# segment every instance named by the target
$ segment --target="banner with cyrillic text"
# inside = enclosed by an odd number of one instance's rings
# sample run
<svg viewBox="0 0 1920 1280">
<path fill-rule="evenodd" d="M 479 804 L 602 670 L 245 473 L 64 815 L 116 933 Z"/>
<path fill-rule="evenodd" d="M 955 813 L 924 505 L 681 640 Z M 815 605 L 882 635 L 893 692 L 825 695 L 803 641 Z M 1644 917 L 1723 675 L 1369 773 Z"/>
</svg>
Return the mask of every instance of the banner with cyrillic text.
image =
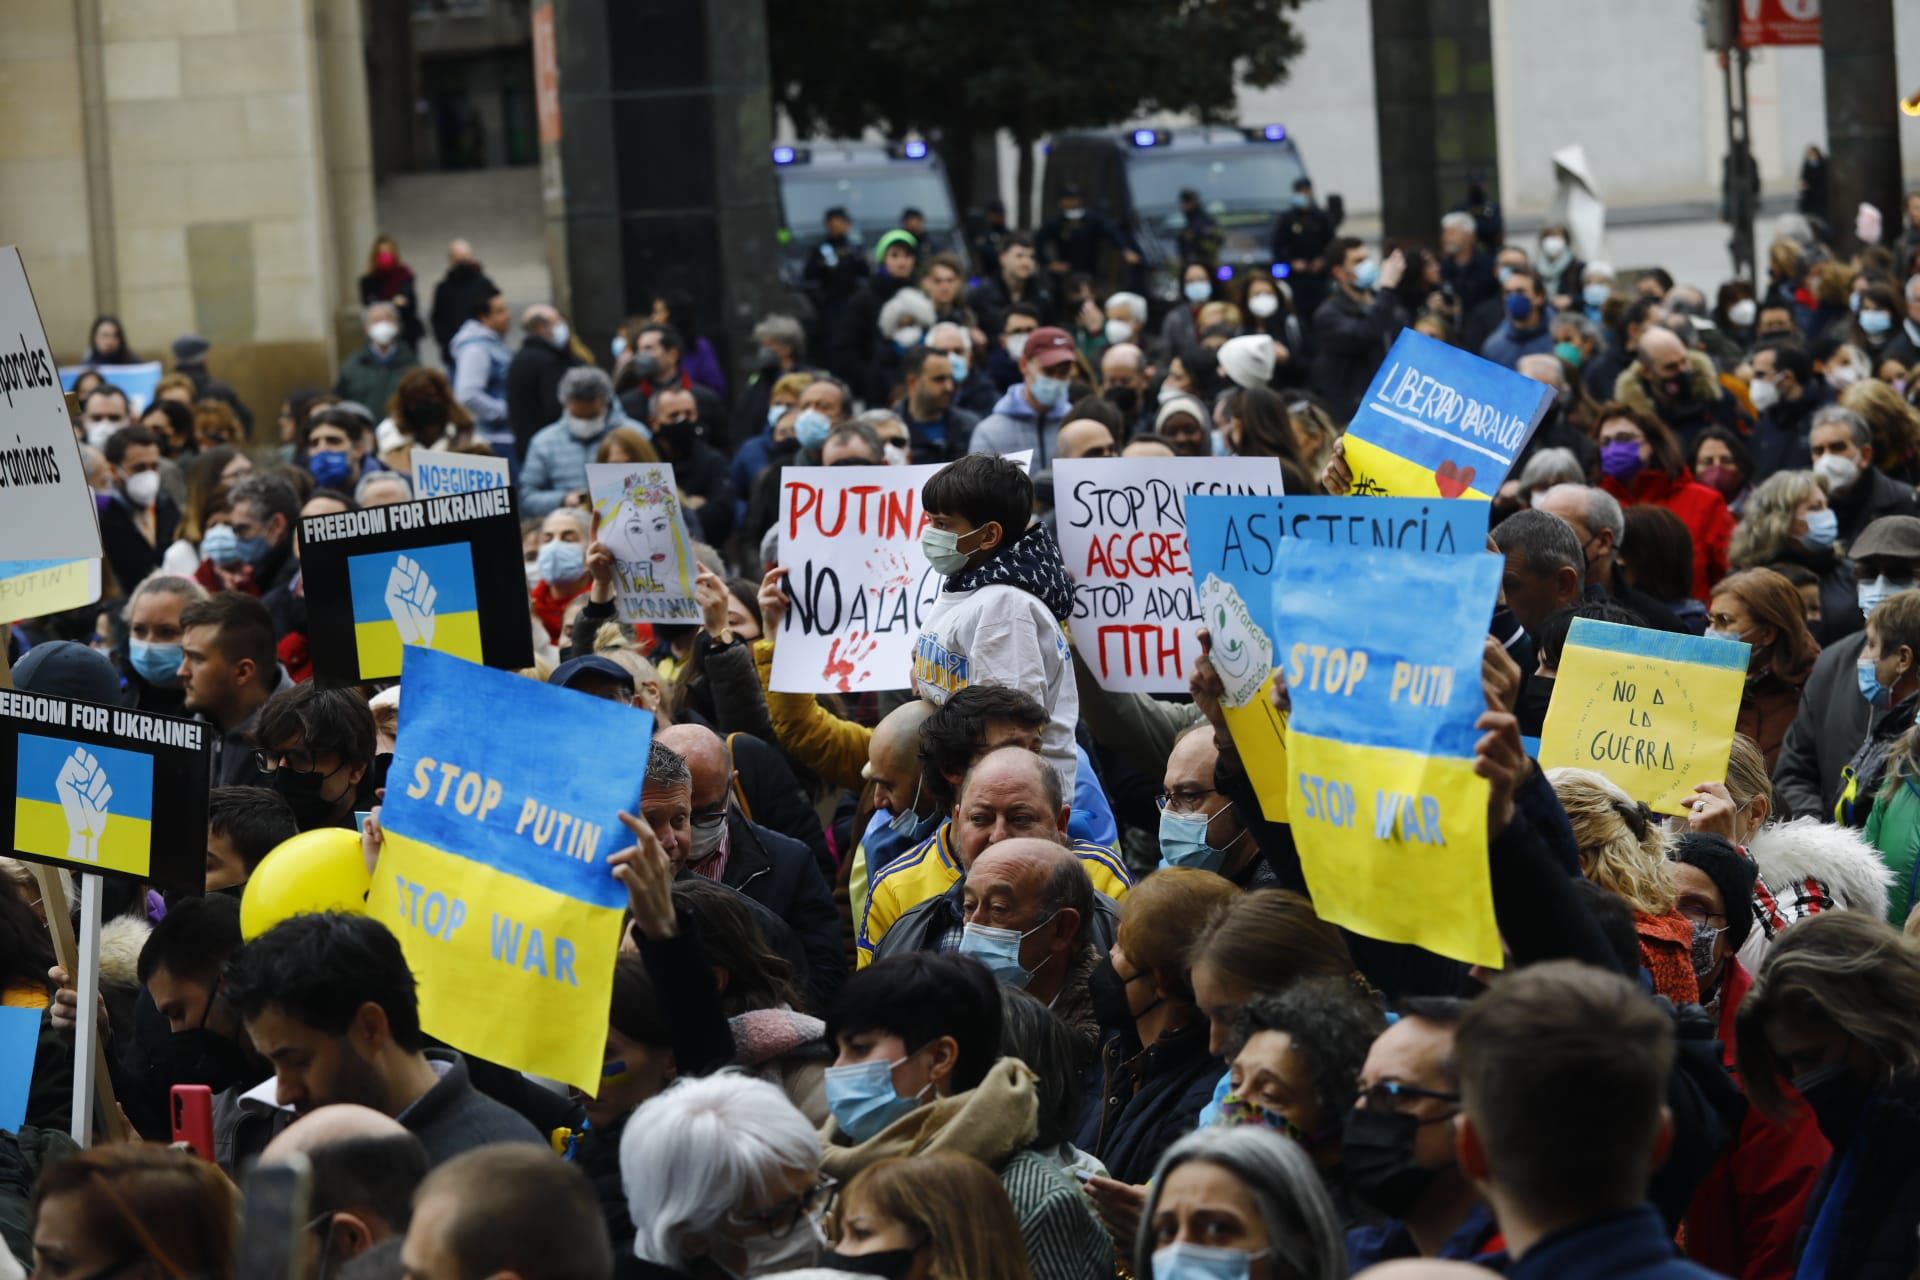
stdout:
<svg viewBox="0 0 1920 1280">
<path fill-rule="evenodd" d="M 1059 459 L 1053 464 L 1056 534 L 1076 597 L 1069 625 L 1075 645 L 1103 688 L 1118 692 L 1186 692 L 1190 668 L 1199 651 L 1195 633 L 1202 625 L 1189 570 L 1186 503 L 1199 496 L 1280 497 L 1284 488 L 1277 458 L 1211 458 Z"/>
<path fill-rule="evenodd" d="M 654 719 L 643 710 L 467 663 L 434 650 L 411 647 L 405 653 L 406 700 L 381 816 L 385 836 L 367 910 L 397 934 L 417 981 L 422 1029 L 462 1051 L 515 1069 L 563 1081 L 592 1094 L 598 1090 L 626 892 L 609 870 L 608 857 L 633 843 L 617 815 L 637 811 Z M 483 709 L 489 731 L 474 732 L 475 709 Z"/>
</svg>

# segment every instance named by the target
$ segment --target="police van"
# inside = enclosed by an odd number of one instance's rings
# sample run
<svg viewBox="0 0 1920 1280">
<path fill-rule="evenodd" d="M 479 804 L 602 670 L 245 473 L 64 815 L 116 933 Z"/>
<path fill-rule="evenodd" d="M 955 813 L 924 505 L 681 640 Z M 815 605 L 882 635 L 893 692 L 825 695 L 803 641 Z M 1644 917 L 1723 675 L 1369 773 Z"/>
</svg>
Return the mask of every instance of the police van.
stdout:
<svg viewBox="0 0 1920 1280">
<path fill-rule="evenodd" d="M 951 251 L 967 262 L 966 238 L 943 164 L 925 140 L 909 139 L 891 144 L 819 139 L 775 146 L 771 154 L 781 203 L 780 257 L 782 278 L 790 288 L 799 288 L 808 257 L 825 239 L 825 211 L 842 206 L 853 223 L 850 238 L 856 250 L 871 254 L 871 246 L 886 232 L 898 226 L 905 209 L 919 209 L 927 223 L 920 254 Z"/>
<path fill-rule="evenodd" d="M 1043 216 L 1050 216 L 1064 187 L 1078 187 L 1089 208 L 1131 232 L 1144 258 L 1146 295 L 1158 302 L 1171 302 L 1179 296 L 1180 257 L 1177 238 L 1186 221 L 1179 207 L 1180 191 L 1192 188 L 1217 224 L 1222 238 L 1216 275 L 1223 282 L 1250 271 L 1272 271 L 1271 233 L 1279 213 L 1288 207 L 1294 182 L 1308 175 L 1294 140 L 1282 124 L 1253 126 L 1132 127 L 1056 135 L 1048 140 L 1043 185 Z"/>
</svg>

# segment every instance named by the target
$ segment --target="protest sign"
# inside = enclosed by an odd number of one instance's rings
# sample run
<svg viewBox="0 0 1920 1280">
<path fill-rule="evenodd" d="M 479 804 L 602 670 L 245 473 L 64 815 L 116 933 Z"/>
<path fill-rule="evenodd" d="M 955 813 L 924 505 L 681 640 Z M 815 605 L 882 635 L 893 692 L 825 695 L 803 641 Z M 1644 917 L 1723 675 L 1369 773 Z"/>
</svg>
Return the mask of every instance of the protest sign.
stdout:
<svg viewBox="0 0 1920 1280">
<path fill-rule="evenodd" d="M 315 680 L 334 686 L 398 677 L 404 647 L 425 647 L 490 665 L 515 669 L 533 664 L 532 643 L 520 531 L 511 489 L 488 489 L 302 519 L 301 558 Z"/>
<path fill-rule="evenodd" d="M 0 559 L 63 561 L 100 556 L 101 545 L 93 491 L 88 486 L 57 370 L 17 247 L 0 246 L 0 514 Z"/>
<path fill-rule="evenodd" d="M 98 373 L 103 380 L 126 394 L 132 417 L 137 420 L 152 403 L 164 368 L 158 361 L 136 364 L 114 364 L 82 365 L 61 369 L 60 375 L 63 392 L 71 392 L 82 373 L 90 371 Z"/>
<path fill-rule="evenodd" d="M 615 555 L 614 585 L 619 616 L 625 622 L 700 622 L 702 615 L 693 595 L 698 566 L 684 520 L 673 472 L 666 462 L 626 464 L 589 464 L 586 469 L 593 510 L 594 535 Z"/>
<path fill-rule="evenodd" d="M 1319 496 L 1233 497 L 1195 494 L 1186 501 L 1188 556 L 1212 638 L 1214 665 L 1228 681 L 1225 663 L 1241 661 L 1224 647 L 1237 640 L 1243 647 L 1270 652 L 1273 638 L 1284 638 L 1272 615 L 1270 583 L 1279 546 L 1290 538 L 1356 549 L 1377 548 L 1441 555 L 1466 555 L 1485 550 L 1489 505 L 1479 503 L 1397 498 L 1356 498 Z M 1240 702 L 1226 698 L 1222 710 L 1267 819 L 1284 822 L 1288 812 L 1288 785 L 1284 751 L 1285 718 L 1272 707 L 1270 678 Z M 1222 634 L 1221 626 L 1244 627 L 1245 633 Z"/>
<path fill-rule="evenodd" d="M 0 561 L 0 622 L 18 621 L 76 608 L 98 601 L 103 593 L 99 558 L 69 561 Z"/>
<path fill-rule="evenodd" d="M 1344 457 L 1352 473 L 1353 495 L 1491 499 L 1552 402 L 1553 389 L 1495 363 L 1408 329 L 1401 333 L 1371 383 L 1344 436 Z"/>
<path fill-rule="evenodd" d="M 41 1026 L 40 1009 L 17 1007 L 0 1007 L 0 1131 L 16 1133 L 25 1121 Z"/>
<path fill-rule="evenodd" d="M 510 487 L 511 483 L 507 458 L 433 450 L 415 446 L 410 453 L 413 498 L 420 499 Z"/>
<path fill-rule="evenodd" d="M 1054 465 L 1056 533 L 1076 598 L 1069 625 L 1076 646 L 1103 688 L 1119 692 L 1186 692 L 1189 668 L 1199 652 L 1195 633 L 1201 625 L 1188 558 L 1184 503 L 1196 495 L 1279 496 L 1283 488 L 1278 458 L 1245 458 L 1057 459 Z"/>
<path fill-rule="evenodd" d="M 1287 626 L 1276 655 L 1292 698 L 1287 750 L 1291 792 L 1289 821 L 1319 916 L 1369 937 L 1411 944 L 1470 963 L 1499 966 L 1502 952 L 1493 912 L 1487 862 L 1488 783 L 1474 773 L 1475 722 L 1486 709 L 1481 680 L 1481 640 L 1498 591 L 1504 561 L 1487 553 L 1452 556 L 1328 546 L 1293 538 L 1282 542 L 1275 559 L 1272 610 Z"/>
<path fill-rule="evenodd" d="M 1600 772 L 1640 802 L 1661 813 L 1684 815 L 1695 783 L 1724 781 L 1751 650 L 1747 643 L 1637 628 L 1590 619 L 1575 619 L 1566 637 L 1540 742 L 1538 761 L 1542 768 L 1573 766 Z"/>
<path fill-rule="evenodd" d="M 597 1093 L 626 892 L 607 866 L 610 855 L 634 843 L 617 815 L 637 811 L 654 721 L 645 711 L 474 665 L 415 646 L 405 656 L 406 701 L 381 817 L 385 838 L 368 899 L 368 913 L 395 931 L 418 982 L 422 1030 L 465 1052 Z M 483 707 L 494 732 L 474 733 L 474 708 Z"/>
<path fill-rule="evenodd" d="M 0 778 L 12 786 L 12 802 L 0 806 L 9 848 L 17 857 L 57 864 L 79 871 L 117 873 L 149 881 L 163 888 L 197 892 L 204 890 L 207 800 L 213 748 L 210 728 L 200 722 L 57 697 L 0 689 Z"/>
<path fill-rule="evenodd" d="M 939 594 L 944 579 L 929 566 L 918 542 L 927 519 L 921 506 L 921 490 L 942 464 L 909 466 L 847 466 L 827 468 L 790 468 L 782 475 L 778 526 L 781 561 L 786 567 L 791 606 L 781 626 L 774 653 L 770 688 L 784 692 L 845 692 L 910 688 L 912 650 L 923 616 Z"/>
</svg>

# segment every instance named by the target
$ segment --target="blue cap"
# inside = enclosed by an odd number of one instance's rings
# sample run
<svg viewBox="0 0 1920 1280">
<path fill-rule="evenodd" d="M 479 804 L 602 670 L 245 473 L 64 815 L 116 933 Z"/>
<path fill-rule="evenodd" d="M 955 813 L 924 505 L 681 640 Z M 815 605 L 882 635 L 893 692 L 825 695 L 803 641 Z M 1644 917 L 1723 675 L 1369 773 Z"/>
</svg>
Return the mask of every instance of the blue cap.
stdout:
<svg viewBox="0 0 1920 1280">
<path fill-rule="evenodd" d="M 590 674 L 604 676 L 624 685 L 631 693 L 635 687 L 634 676 L 624 667 L 599 653 L 570 658 L 558 666 L 548 678 L 548 683 L 565 688 L 572 688 L 579 677 Z"/>
<path fill-rule="evenodd" d="M 121 703 L 121 681 L 110 660 L 90 647 L 74 641 L 52 641 L 33 646 L 13 668 L 15 686 L 24 691 L 112 705 Z"/>
</svg>

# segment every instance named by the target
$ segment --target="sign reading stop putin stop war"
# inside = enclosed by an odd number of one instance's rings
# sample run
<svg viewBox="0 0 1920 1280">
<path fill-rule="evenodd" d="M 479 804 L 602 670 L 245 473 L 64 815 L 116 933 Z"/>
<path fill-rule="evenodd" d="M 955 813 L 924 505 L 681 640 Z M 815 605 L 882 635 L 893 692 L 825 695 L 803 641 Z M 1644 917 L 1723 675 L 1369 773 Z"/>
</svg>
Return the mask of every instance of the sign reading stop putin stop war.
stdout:
<svg viewBox="0 0 1920 1280">
<path fill-rule="evenodd" d="M 1552 402 L 1553 389 L 1502 366 L 1408 329 L 1401 333 L 1371 383 L 1344 436 L 1344 454 L 1352 475 L 1353 495 L 1491 499 Z"/>
<path fill-rule="evenodd" d="M 1069 624 L 1074 643 L 1103 688 L 1123 692 L 1186 692 L 1190 666 L 1199 653 L 1195 632 L 1203 625 L 1189 565 L 1185 502 L 1201 495 L 1279 496 L 1284 491 L 1278 458 L 1058 459 L 1053 466 L 1057 537 L 1076 598 Z"/>
<path fill-rule="evenodd" d="M 1724 781 L 1751 652 L 1747 643 L 1663 632 L 1588 619 L 1576 619 L 1568 632 L 1543 730 L 1538 758 L 1541 768 L 1572 766 L 1599 771 L 1634 798 L 1660 813 L 1683 815 L 1696 783 Z"/>
<path fill-rule="evenodd" d="M 637 811 L 653 722 L 647 712 L 461 661 L 433 650 L 409 647 L 405 655 L 406 704 L 382 810 L 385 837 L 368 902 L 369 913 L 394 931 L 419 982 L 423 1030 L 475 1056 L 598 1092 L 612 983 L 627 893 L 608 868 L 609 856 L 634 843 L 617 815 Z M 474 732 L 475 709 L 483 709 L 488 731 Z"/>
<path fill-rule="evenodd" d="M 13 797 L 0 805 L 0 827 L 6 828 L 3 848 L 20 858 L 60 865 L 76 871 L 127 875 L 167 889 L 198 893 L 204 890 L 208 792 L 213 750 L 210 727 L 197 721 L 0 688 L 0 775 Z"/>
<path fill-rule="evenodd" d="M 487 489 L 303 519 L 301 557 L 315 679 L 324 685 L 345 685 L 400 676 L 404 649 L 419 646 L 494 666 L 517 669 L 533 663 L 520 531 L 511 489 Z"/>
<path fill-rule="evenodd" d="M 0 246 L 0 559 L 68 561 L 100 556 L 101 548 L 93 491 L 89 488 L 68 413 L 60 378 L 17 247 Z"/>
<path fill-rule="evenodd" d="M 1482 642 L 1504 563 L 1486 552 L 1455 556 L 1329 546 L 1294 538 L 1279 544 L 1271 609 L 1286 625 L 1274 655 L 1292 698 L 1287 744 L 1291 828 L 1319 916 L 1367 936 L 1412 944 L 1470 963 L 1499 966 L 1502 952 L 1492 906 L 1487 861 L 1488 783 L 1474 772 L 1475 722 L 1486 708 L 1481 679 Z"/>
</svg>

